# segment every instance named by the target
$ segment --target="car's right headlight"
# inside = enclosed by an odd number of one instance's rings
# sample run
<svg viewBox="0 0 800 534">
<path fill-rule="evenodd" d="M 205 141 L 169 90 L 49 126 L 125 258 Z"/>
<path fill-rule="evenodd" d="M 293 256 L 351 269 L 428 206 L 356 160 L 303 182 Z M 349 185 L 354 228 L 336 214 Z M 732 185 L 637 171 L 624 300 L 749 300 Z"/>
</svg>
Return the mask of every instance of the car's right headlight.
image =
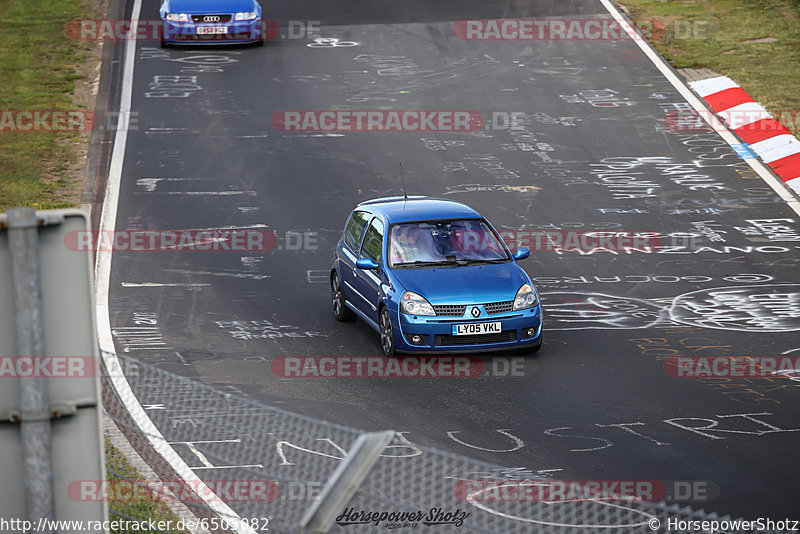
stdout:
<svg viewBox="0 0 800 534">
<path fill-rule="evenodd" d="M 435 312 L 431 304 L 423 297 L 416 293 L 409 291 L 403 293 L 401 300 L 401 310 L 405 313 L 412 315 L 425 316 L 436 316 Z"/>
<path fill-rule="evenodd" d="M 255 19 L 257 15 L 257 12 L 253 11 L 254 12 L 239 12 L 235 13 L 235 21 L 250 20 Z"/>
<path fill-rule="evenodd" d="M 514 299 L 513 310 L 519 310 L 531 308 L 538 304 L 538 300 L 536 292 L 531 286 L 532 285 L 526 283 L 520 287 Z"/>
<path fill-rule="evenodd" d="M 184 13 L 166 13 L 166 20 L 172 22 L 189 22 L 189 15 Z"/>
</svg>

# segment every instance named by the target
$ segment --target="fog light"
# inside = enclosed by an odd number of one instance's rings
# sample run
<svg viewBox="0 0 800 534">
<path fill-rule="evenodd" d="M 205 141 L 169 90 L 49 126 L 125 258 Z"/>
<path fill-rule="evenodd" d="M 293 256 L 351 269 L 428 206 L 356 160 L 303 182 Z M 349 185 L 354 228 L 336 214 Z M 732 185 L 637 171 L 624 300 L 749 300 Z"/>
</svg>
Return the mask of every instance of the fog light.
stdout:
<svg viewBox="0 0 800 534">
<path fill-rule="evenodd" d="M 530 328 L 526 329 L 525 333 L 527 337 L 534 337 L 536 333 L 536 329 L 534 328 Z"/>
<path fill-rule="evenodd" d="M 422 336 L 418 335 L 413 335 L 411 339 L 412 343 L 417 344 L 421 344 L 422 342 Z"/>
</svg>

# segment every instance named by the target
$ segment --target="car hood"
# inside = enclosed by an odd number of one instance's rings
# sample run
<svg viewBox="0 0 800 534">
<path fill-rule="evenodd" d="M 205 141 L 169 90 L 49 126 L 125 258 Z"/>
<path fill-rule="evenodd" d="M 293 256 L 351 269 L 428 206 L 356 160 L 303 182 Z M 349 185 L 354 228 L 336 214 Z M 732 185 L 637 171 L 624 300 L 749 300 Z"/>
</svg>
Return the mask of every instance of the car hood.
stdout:
<svg viewBox="0 0 800 534">
<path fill-rule="evenodd" d="M 391 271 L 405 289 L 423 295 L 432 305 L 455 304 L 479 304 L 513 300 L 519 287 L 528 282 L 526 275 L 516 263 L 510 262 L 503 264 L 492 264 L 435 268 L 405 269 L 395 269 Z"/>
<path fill-rule="evenodd" d="M 170 12 L 177 13 L 224 13 L 247 12 L 255 9 L 253 0 L 170 0 L 169 5 Z"/>
</svg>

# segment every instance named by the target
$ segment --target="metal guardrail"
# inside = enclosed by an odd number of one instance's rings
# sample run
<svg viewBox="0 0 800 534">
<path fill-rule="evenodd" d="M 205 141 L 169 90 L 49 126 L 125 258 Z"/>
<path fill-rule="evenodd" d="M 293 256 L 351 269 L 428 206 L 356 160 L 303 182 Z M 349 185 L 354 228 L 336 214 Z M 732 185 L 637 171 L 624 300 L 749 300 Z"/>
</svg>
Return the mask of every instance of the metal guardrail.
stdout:
<svg viewBox="0 0 800 534">
<path fill-rule="evenodd" d="M 287 533 L 308 532 L 299 525 L 313 515 L 311 509 L 320 505 L 319 497 L 328 481 L 335 475 L 362 434 L 355 429 L 311 419 L 218 390 L 119 354 L 121 369 L 156 428 L 210 488 L 223 488 L 231 481 L 268 483 L 267 497 L 230 499 L 226 503 L 257 532 L 265 531 Z M 623 533 L 676 532 L 688 521 L 727 521 L 731 518 L 662 502 L 613 502 L 589 501 L 557 502 L 471 502 L 454 490 L 460 481 L 487 478 L 513 480 L 514 470 L 411 443 L 401 434 L 394 434 L 372 467 L 362 473 L 363 478 L 349 502 L 340 501 L 336 519 L 329 532 L 357 533 L 382 531 L 401 532 L 417 531 L 503 534 L 551 532 L 558 534 L 596 532 Z M 104 376 L 104 407 L 143 458 L 165 480 L 173 480 L 164 461 L 148 444 L 147 435 L 130 423 L 107 375 Z M 184 496 L 181 501 L 199 516 L 214 517 L 212 510 L 198 498 Z M 423 525 L 431 511 L 450 524 Z M 395 522 L 401 526 L 389 530 L 389 524 L 403 512 L 415 513 Z M 546 483 L 548 479 L 534 480 L 525 477 L 526 483 Z M 111 516 L 120 513 L 112 501 Z M 418 527 L 402 526 L 416 521 Z"/>
</svg>

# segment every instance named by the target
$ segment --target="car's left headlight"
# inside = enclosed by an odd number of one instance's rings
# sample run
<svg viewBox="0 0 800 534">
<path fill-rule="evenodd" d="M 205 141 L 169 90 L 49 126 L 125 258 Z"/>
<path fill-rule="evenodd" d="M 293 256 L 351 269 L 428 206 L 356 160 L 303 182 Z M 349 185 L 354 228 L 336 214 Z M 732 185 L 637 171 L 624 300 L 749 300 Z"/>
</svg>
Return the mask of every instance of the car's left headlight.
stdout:
<svg viewBox="0 0 800 534">
<path fill-rule="evenodd" d="M 189 18 L 188 14 L 182 13 L 166 13 L 166 20 L 172 22 L 188 22 Z"/>
<path fill-rule="evenodd" d="M 526 283 L 520 287 L 514 299 L 513 310 L 518 310 L 527 309 L 536 306 L 538 303 L 538 298 L 536 292 L 531 285 Z"/>
<path fill-rule="evenodd" d="M 435 316 L 436 314 L 434 309 L 430 303 L 425 298 L 418 294 L 410 291 L 405 291 L 402 296 L 401 301 L 401 310 L 405 313 L 412 315 L 423 316 Z"/>
<path fill-rule="evenodd" d="M 256 18 L 257 14 L 257 12 L 253 11 L 251 12 L 239 12 L 235 13 L 235 19 L 236 21 L 247 20 L 251 20 Z"/>
</svg>

